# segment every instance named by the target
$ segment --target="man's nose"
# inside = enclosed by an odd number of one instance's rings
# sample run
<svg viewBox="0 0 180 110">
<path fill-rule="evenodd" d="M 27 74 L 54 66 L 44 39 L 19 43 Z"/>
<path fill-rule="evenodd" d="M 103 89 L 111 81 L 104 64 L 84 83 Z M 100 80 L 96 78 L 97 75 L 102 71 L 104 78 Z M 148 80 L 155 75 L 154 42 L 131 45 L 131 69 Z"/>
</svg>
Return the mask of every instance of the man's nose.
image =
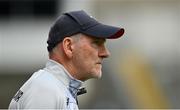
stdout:
<svg viewBox="0 0 180 110">
<path fill-rule="evenodd" d="M 110 55 L 110 53 L 108 49 L 104 46 L 100 49 L 99 50 L 99 57 L 108 58 Z"/>
</svg>

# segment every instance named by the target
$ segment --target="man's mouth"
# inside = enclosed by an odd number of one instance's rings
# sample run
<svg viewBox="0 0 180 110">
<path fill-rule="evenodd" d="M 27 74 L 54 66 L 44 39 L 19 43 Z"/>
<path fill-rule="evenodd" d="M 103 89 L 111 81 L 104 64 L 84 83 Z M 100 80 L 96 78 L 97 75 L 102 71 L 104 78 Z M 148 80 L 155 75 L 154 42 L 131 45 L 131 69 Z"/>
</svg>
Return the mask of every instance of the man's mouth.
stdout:
<svg viewBox="0 0 180 110">
<path fill-rule="evenodd" d="M 99 64 L 103 65 L 102 64 L 102 60 L 100 60 L 96 63 Z"/>
<path fill-rule="evenodd" d="M 102 64 L 102 62 L 97 62 L 97 64 Z"/>
</svg>

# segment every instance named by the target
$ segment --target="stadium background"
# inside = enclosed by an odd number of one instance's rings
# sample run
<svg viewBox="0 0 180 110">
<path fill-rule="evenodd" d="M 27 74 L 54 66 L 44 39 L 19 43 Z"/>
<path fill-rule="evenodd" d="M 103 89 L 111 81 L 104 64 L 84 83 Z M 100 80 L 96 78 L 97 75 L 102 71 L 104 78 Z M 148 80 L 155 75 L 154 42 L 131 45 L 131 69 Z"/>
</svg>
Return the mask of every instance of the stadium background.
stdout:
<svg viewBox="0 0 180 110">
<path fill-rule="evenodd" d="M 83 85 L 87 86 L 88 93 L 79 97 L 80 108 L 113 109 L 122 108 L 120 109 L 131 108 L 180 108 L 180 43 L 178 43 L 180 40 L 180 1 L 178 0 L 0 0 L 0 108 L 7 108 L 11 99 L 16 92 L 31 75 L 40 68 L 43 68 L 48 58 L 48 54 L 46 50 L 46 42 L 49 29 L 56 17 L 63 12 L 67 11 L 83 9 L 100 21 L 100 22 L 111 25 L 124 27 L 126 31 L 125 35 L 120 39 L 111 41 L 107 41 L 107 46 L 111 53 L 111 58 L 104 60 L 103 75 L 102 79 L 98 80 L 94 79 L 88 81 Z"/>
</svg>

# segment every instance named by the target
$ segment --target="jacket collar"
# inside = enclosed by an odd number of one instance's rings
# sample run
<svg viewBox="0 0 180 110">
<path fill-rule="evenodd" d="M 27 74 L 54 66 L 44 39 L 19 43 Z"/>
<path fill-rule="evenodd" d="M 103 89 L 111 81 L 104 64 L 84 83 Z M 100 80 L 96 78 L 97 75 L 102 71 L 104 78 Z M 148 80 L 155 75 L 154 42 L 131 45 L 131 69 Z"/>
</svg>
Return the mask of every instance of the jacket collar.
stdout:
<svg viewBox="0 0 180 110">
<path fill-rule="evenodd" d="M 69 88 L 69 90 L 74 97 L 76 97 L 77 93 L 79 89 L 82 85 L 83 82 L 72 77 L 68 71 L 64 68 L 64 66 L 57 62 L 53 60 L 49 59 L 46 64 L 46 70 L 47 70 L 52 74 L 60 81 L 68 88 Z"/>
</svg>

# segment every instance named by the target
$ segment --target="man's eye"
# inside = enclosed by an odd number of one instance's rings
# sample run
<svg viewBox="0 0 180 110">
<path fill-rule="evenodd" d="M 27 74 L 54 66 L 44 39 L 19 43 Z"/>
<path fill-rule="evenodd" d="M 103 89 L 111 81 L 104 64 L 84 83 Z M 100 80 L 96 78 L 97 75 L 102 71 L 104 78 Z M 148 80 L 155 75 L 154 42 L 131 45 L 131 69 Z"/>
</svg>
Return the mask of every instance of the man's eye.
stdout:
<svg viewBox="0 0 180 110">
<path fill-rule="evenodd" d="M 101 41 L 96 40 L 92 43 L 99 45 L 103 44 L 102 43 Z"/>
<path fill-rule="evenodd" d="M 99 44 L 103 44 L 103 41 L 99 40 L 95 40 L 94 43 Z"/>
<path fill-rule="evenodd" d="M 95 44 L 99 44 L 99 41 L 94 41 Z"/>
<path fill-rule="evenodd" d="M 104 44 L 105 42 L 105 40 L 103 39 L 95 39 L 91 42 L 94 44 L 98 46 L 100 46 Z"/>
</svg>

